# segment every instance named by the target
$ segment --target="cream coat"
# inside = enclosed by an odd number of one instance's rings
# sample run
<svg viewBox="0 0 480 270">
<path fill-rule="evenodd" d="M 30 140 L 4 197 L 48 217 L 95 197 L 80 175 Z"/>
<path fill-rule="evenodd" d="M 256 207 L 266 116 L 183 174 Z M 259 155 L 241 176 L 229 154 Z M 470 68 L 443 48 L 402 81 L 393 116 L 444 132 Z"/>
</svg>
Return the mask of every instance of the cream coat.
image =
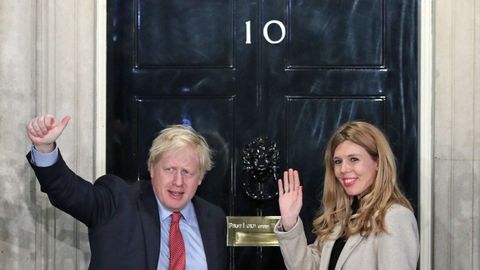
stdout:
<svg viewBox="0 0 480 270">
<path fill-rule="evenodd" d="M 419 242 L 417 222 L 412 212 L 408 209 L 399 205 L 394 205 L 386 212 L 385 223 L 386 229 L 388 233 L 381 233 L 377 235 L 372 235 L 367 238 L 363 237 L 358 233 L 349 237 L 337 261 L 336 270 L 345 269 L 376 270 L 416 269 L 419 255 Z M 289 232 L 283 232 L 279 231 L 278 223 L 275 229 L 275 233 L 279 242 L 284 261 L 288 269 L 297 269 L 302 270 L 313 269 L 327 270 L 330 257 L 334 242 L 329 240 L 322 243 L 320 249 L 317 248 L 318 238 L 311 246 L 307 244 L 302 222 L 300 218 L 296 225 Z"/>
</svg>

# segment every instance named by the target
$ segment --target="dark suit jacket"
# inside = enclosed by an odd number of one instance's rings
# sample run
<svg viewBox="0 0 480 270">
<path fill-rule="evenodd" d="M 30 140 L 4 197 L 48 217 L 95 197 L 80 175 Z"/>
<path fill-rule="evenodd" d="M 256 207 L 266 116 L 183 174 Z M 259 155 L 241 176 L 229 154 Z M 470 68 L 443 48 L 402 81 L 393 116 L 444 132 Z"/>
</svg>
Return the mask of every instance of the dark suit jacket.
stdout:
<svg viewBox="0 0 480 270">
<path fill-rule="evenodd" d="M 133 184 L 129 184 L 119 177 L 112 175 L 106 175 L 99 178 L 93 185 L 89 182 L 84 180 L 69 169 L 60 154 L 57 162 L 49 167 L 38 167 L 32 164 L 29 152 L 27 157 L 40 183 L 42 192 L 46 193 L 54 206 L 64 211 L 88 226 L 91 257 L 89 269 L 141 269 L 156 270 L 159 256 L 160 242 L 160 223 L 157 204 L 150 181 L 138 181 Z M 221 270 L 227 268 L 226 228 L 225 214 L 222 209 L 198 197 L 194 197 L 192 201 L 197 217 L 209 270 Z"/>
</svg>

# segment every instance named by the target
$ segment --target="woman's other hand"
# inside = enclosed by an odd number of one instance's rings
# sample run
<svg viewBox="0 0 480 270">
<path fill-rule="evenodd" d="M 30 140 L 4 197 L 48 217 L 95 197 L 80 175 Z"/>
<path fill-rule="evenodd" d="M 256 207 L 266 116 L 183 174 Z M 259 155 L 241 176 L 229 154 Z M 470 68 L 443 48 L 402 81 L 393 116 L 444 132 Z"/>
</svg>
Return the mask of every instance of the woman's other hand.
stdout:
<svg viewBox="0 0 480 270">
<path fill-rule="evenodd" d="M 279 205 L 281 216 L 281 223 L 285 231 L 288 231 L 295 226 L 302 206 L 303 192 L 303 188 L 300 184 L 298 170 L 290 169 L 284 172 L 283 180 L 281 179 L 278 180 L 279 196 Z"/>
</svg>

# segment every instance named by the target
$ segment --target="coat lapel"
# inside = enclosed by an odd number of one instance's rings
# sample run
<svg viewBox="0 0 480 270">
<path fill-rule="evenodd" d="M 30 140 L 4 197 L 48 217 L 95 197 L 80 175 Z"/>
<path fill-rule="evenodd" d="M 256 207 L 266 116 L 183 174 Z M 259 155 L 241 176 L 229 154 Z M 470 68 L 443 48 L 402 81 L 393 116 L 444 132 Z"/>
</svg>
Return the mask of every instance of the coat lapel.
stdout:
<svg viewBox="0 0 480 270">
<path fill-rule="evenodd" d="M 322 244 L 321 249 L 321 255 L 320 266 L 321 270 L 326 269 L 324 270 L 328 269 L 328 267 L 335 240 L 327 240 Z M 338 223 L 333 229 L 332 233 L 330 235 L 329 239 L 336 239 L 340 233 L 341 229 L 341 227 Z"/>
<path fill-rule="evenodd" d="M 335 269 L 341 269 L 349 256 L 354 249 L 360 242 L 363 238 L 359 233 L 354 235 L 350 236 L 345 244 L 337 261 Z M 328 269 L 330 259 L 334 244 L 335 244 L 335 240 L 326 240 L 322 246 L 321 251 L 322 256 L 320 261 L 321 269 Z M 331 235 L 331 239 L 336 239 L 340 233 L 341 227 L 337 224 L 334 229 Z"/>
<path fill-rule="evenodd" d="M 323 270 L 323 269 L 327 270 L 330 259 L 331 254 L 335 240 L 326 240 L 322 245 L 321 250 L 320 265 L 320 269 Z"/>
<path fill-rule="evenodd" d="M 361 241 L 363 238 L 359 233 L 349 237 L 338 259 L 335 269 L 341 269 L 346 261 L 347 259 L 355 248 Z"/>
<path fill-rule="evenodd" d="M 142 225 L 145 241 L 145 246 L 147 257 L 147 264 L 149 270 L 156 270 L 159 256 L 160 246 L 160 221 L 159 216 L 158 207 L 152 187 L 149 181 L 140 187 L 142 190 L 138 202 L 138 206 L 140 214 Z"/>
</svg>

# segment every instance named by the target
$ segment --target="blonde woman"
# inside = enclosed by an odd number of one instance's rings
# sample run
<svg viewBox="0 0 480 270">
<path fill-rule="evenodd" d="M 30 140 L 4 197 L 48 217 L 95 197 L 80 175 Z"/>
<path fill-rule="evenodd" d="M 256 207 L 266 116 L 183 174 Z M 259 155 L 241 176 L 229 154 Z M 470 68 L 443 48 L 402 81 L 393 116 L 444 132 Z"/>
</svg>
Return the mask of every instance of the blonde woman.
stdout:
<svg viewBox="0 0 480 270">
<path fill-rule="evenodd" d="M 302 196 L 303 192 L 298 172 L 292 169 L 284 172 L 284 177 L 278 181 L 281 218 L 275 229 L 285 263 L 288 269 L 416 269 L 419 253 L 419 243 L 417 223 L 411 205 L 398 188 L 395 159 L 388 142 L 383 133 L 377 128 L 369 123 L 357 121 L 347 123 L 338 128 L 329 140 L 324 158 L 325 166 L 324 190 L 320 215 L 312 222 L 316 239 L 313 244 L 307 244 L 302 222 L 299 215 L 302 204 Z"/>
</svg>

